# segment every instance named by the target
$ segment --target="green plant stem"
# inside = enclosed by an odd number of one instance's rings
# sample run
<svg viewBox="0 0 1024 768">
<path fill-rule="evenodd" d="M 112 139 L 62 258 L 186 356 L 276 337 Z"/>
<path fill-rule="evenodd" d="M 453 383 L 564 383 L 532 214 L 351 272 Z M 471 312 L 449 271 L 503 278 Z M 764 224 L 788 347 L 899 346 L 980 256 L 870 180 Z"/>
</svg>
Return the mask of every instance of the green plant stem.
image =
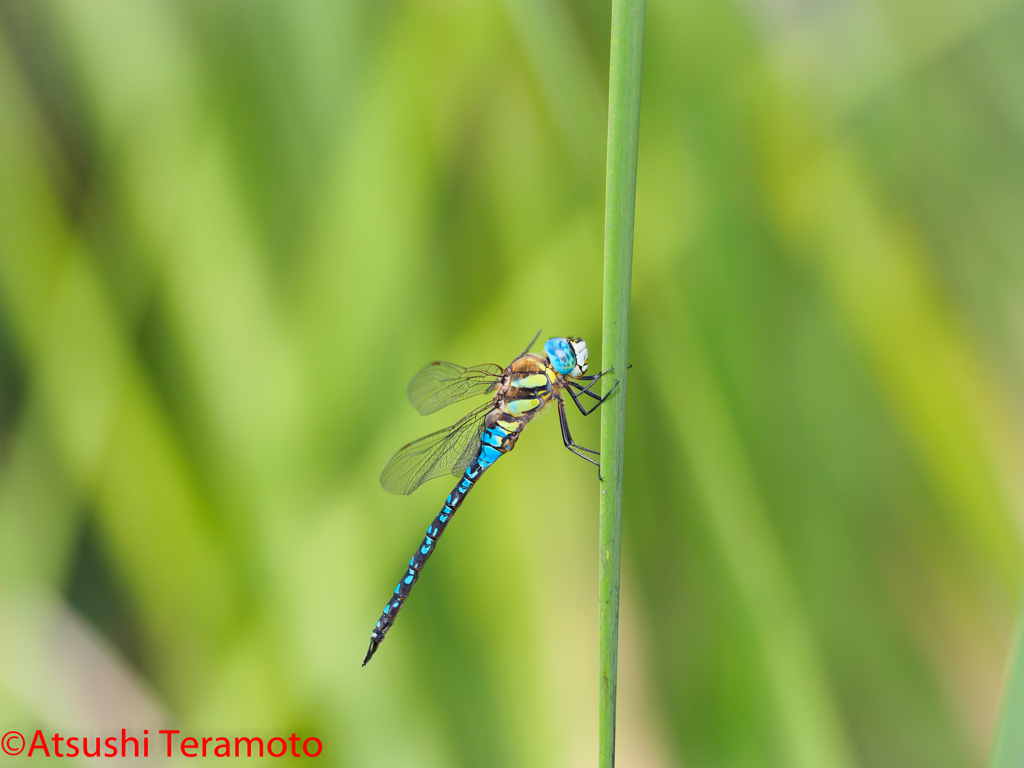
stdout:
<svg viewBox="0 0 1024 768">
<path fill-rule="evenodd" d="M 612 6 L 604 265 L 602 364 L 615 370 L 604 382 L 605 394 L 618 380 L 618 390 L 602 408 L 601 437 L 601 466 L 603 478 L 600 497 L 599 552 L 599 768 L 611 768 L 614 764 L 617 679 L 617 666 L 623 470 L 629 315 L 642 64 L 646 0 L 613 0 Z"/>
<path fill-rule="evenodd" d="M 1024 764 L 1024 597 L 1022 599 L 1017 621 L 1017 626 L 1007 664 L 1007 672 L 998 721 L 988 768 L 1018 768 Z"/>
</svg>

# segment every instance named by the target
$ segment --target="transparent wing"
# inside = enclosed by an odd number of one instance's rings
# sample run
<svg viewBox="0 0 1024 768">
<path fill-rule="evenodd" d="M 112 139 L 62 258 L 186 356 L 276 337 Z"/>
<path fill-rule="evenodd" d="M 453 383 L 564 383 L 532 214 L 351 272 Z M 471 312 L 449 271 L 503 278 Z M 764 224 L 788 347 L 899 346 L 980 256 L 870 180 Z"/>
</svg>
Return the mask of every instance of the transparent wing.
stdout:
<svg viewBox="0 0 1024 768">
<path fill-rule="evenodd" d="M 415 375 L 408 387 L 408 397 L 413 406 L 423 415 L 433 413 L 453 403 L 475 396 L 484 394 L 491 390 L 503 370 L 499 365 L 488 364 L 467 368 L 448 362 L 434 362 L 426 366 Z"/>
<path fill-rule="evenodd" d="M 450 427 L 428 435 L 404 446 L 392 457 L 381 474 L 380 483 L 386 491 L 407 496 L 425 481 L 447 474 L 461 474 L 476 455 L 484 423 L 484 416 L 492 407 L 489 402 L 475 409 Z"/>
</svg>

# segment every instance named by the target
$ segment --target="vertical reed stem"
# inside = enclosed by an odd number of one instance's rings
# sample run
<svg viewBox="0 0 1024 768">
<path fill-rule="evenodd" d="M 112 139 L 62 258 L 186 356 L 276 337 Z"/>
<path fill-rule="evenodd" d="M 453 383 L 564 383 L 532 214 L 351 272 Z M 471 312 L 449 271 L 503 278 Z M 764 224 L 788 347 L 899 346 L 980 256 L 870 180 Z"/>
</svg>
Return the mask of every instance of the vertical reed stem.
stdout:
<svg viewBox="0 0 1024 768">
<path fill-rule="evenodd" d="M 601 439 L 601 466 L 604 480 L 601 486 L 599 537 L 600 544 L 599 579 L 600 616 L 599 621 L 599 768 L 614 767 L 616 707 L 622 489 L 628 349 L 628 336 L 641 81 L 646 0 L 613 0 L 612 8 L 605 230 L 602 365 L 614 367 L 614 374 L 603 380 L 605 393 L 619 380 L 619 391 L 602 406 Z"/>
</svg>

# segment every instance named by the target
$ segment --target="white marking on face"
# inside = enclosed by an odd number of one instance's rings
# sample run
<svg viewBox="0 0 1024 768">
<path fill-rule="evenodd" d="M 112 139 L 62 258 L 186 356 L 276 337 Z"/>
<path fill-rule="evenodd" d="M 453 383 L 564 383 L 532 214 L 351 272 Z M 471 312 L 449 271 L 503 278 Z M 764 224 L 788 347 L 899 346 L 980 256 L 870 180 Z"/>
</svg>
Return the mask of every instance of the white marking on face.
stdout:
<svg viewBox="0 0 1024 768">
<path fill-rule="evenodd" d="M 581 376 L 586 372 L 588 359 L 588 349 L 585 341 L 581 339 L 570 342 L 576 359 L 577 364 L 571 375 L 575 377 Z"/>
</svg>

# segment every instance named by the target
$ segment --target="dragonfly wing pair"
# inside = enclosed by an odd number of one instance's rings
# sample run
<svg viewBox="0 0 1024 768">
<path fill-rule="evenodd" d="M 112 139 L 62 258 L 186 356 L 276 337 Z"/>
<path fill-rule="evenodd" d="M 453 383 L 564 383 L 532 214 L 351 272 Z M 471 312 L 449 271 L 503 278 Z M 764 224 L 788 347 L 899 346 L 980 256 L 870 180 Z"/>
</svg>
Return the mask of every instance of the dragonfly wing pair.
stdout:
<svg viewBox="0 0 1024 768">
<path fill-rule="evenodd" d="M 493 407 L 489 402 L 475 409 L 448 428 L 432 433 L 405 446 L 396 453 L 383 470 L 380 481 L 386 491 L 397 494 L 408 495 L 426 481 L 448 474 L 460 475 L 478 453 L 486 413 Z M 409 401 L 422 415 L 433 413 L 453 403 L 491 391 L 503 370 L 500 366 L 489 364 L 467 368 L 448 362 L 435 362 L 425 367 L 413 378 L 408 390 Z"/>
</svg>

